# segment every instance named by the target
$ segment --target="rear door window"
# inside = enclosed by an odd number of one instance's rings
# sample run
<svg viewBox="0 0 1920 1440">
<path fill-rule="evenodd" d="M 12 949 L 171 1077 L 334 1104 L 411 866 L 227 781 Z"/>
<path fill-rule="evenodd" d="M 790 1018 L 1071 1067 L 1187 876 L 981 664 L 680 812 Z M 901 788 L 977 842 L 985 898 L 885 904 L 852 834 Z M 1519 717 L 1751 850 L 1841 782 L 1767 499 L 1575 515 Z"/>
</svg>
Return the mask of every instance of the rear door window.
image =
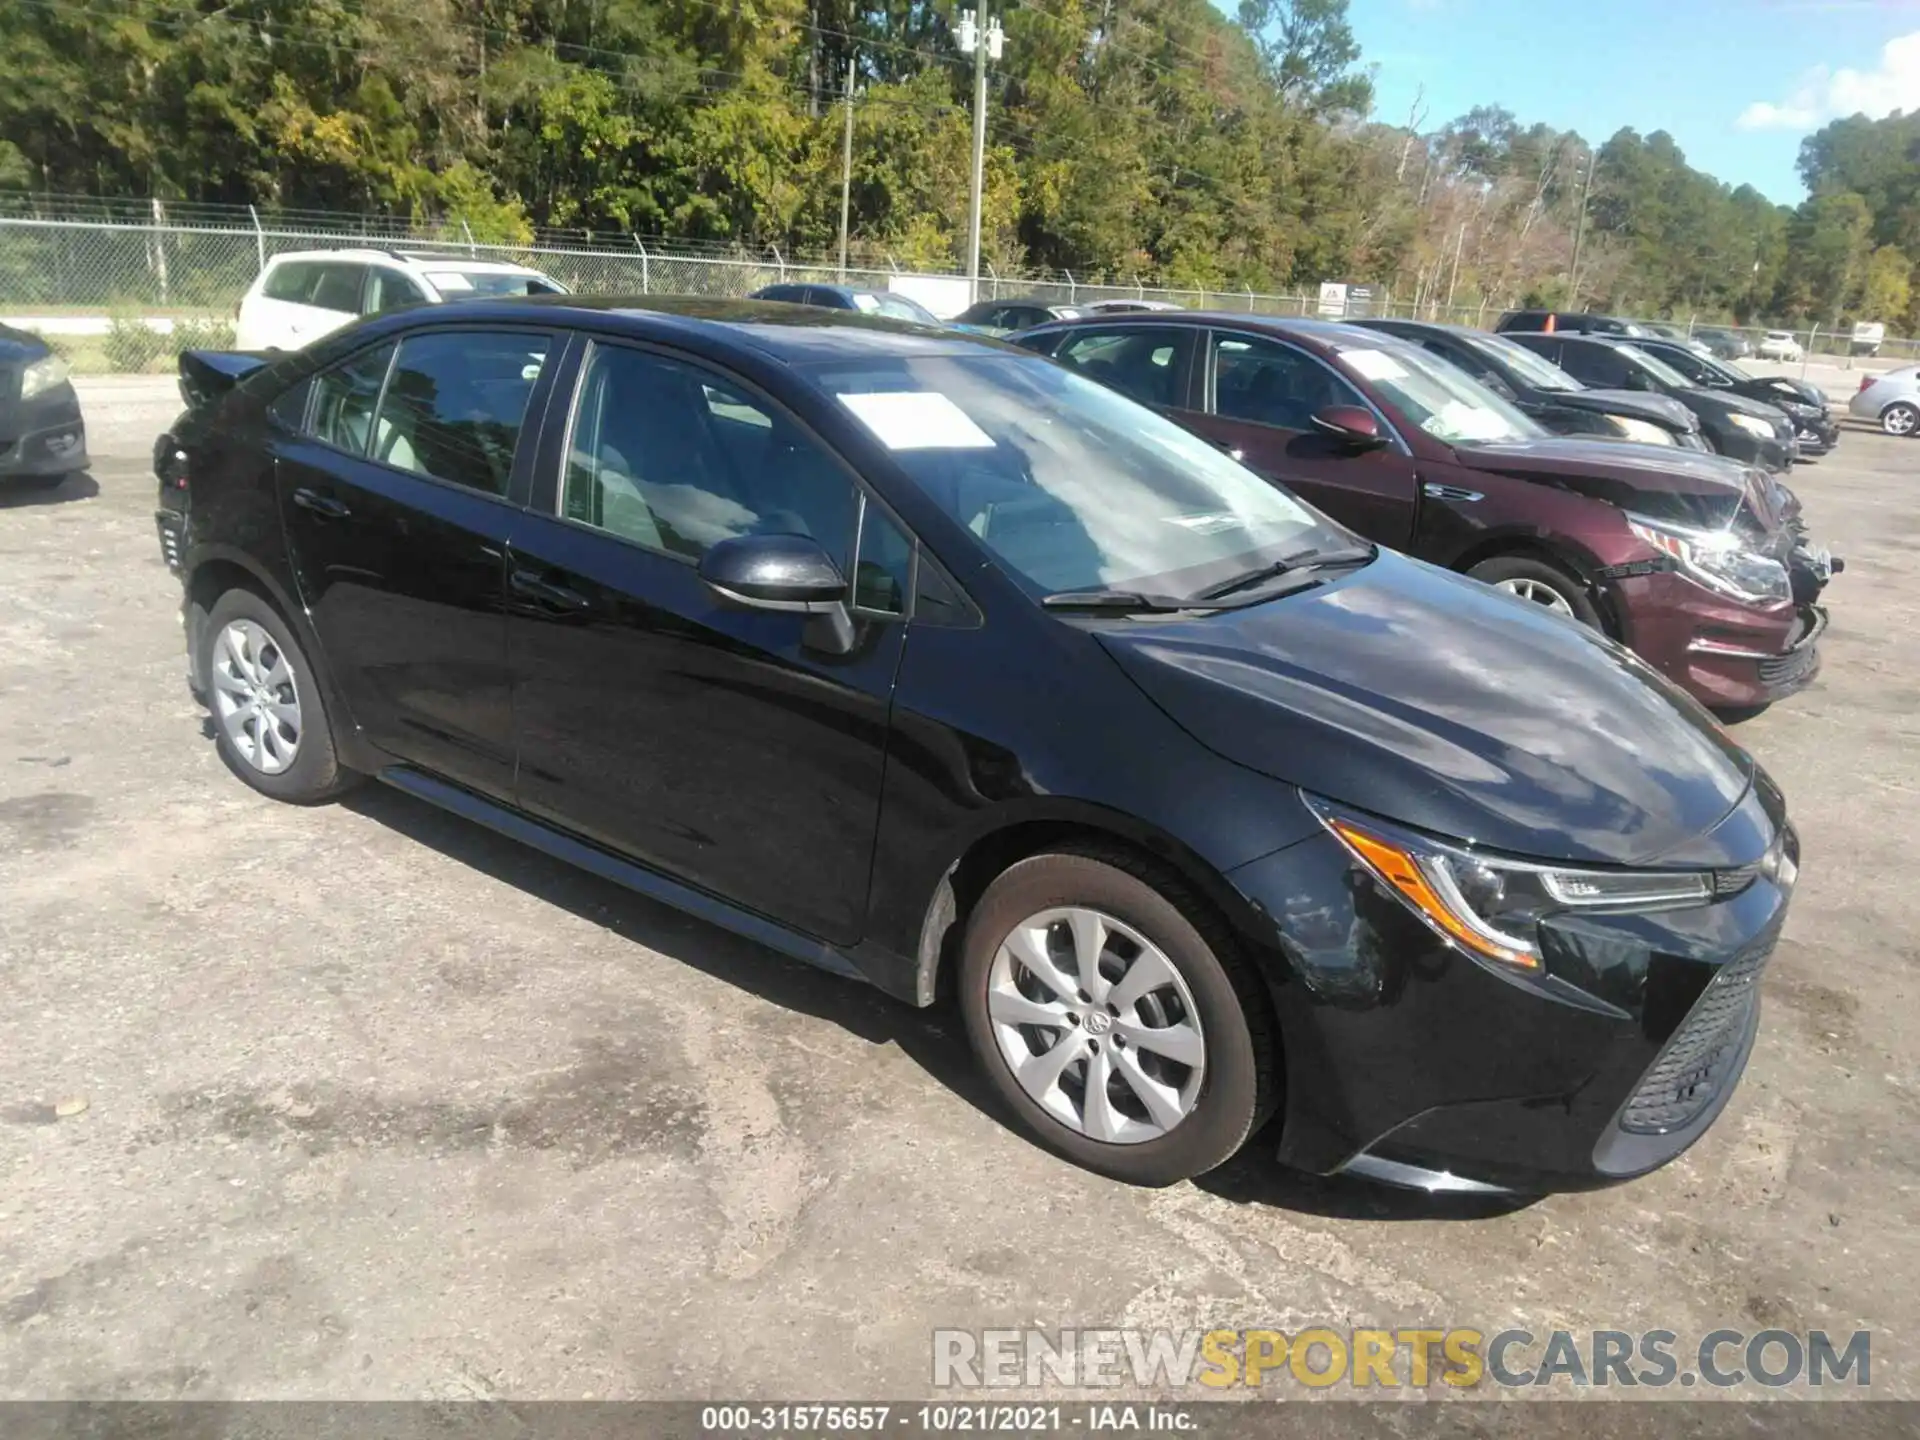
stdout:
<svg viewBox="0 0 1920 1440">
<path fill-rule="evenodd" d="M 1629 368 L 1624 360 L 1607 345 L 1575 342 L 1562 344 L 1560 366 L 1586 384 L 1595 388 L 1622 389 L 1629 386 Z"/>
<path fill-rule="evenodd" d="M 366 269 L 365 265 L 330 262 L 318 266 L 320 273 L 308 302 L 315 307 L 345 314 L 356 314 L 360 312 Z"/>
<path fill-rule="evenodd" d="M 371 446 L 370 457 L 394 467 L 500 497 L 506 495 L 528 403 L 546 361 L 550 341 L 546 335 L 514 332 L 450 331 L 411 336 L 403 341 L 381 400 Z"/>
<path fill-rule="evenodd" d="M 1184 406 L 1183 379 L 1195 332 L 1171 326 L 1147 328 L 1091 329 L 1071 332 L 1055 352 L 1055 358 L 1086 376 L 1145 404 L 1170 408 Z"/>
<path fill-rule="evenodd" d="M 372 314 L 403 305 L 426 302 L 427 297 L 420 285 L 402 271 L 386 266 L 374 266 L 370 268 L 363 313 Z"/>
<path fill-rule="evenodd" d="M 268 273 L 262 288 L 262 294 L 265 298 L 294 303 L 306 303 L 312 291 L 318 267 L 310 262 L 284 262 L 273 267 Z"/>
<path fill-rule="evenodd" d="M 308 432 L 316 439 L 354 455 L 366 455 L 375 411 L 395 347 L 391 343 L 362 352 L 315 376 L 311 383 L 314 392 Z"/>
</svg>

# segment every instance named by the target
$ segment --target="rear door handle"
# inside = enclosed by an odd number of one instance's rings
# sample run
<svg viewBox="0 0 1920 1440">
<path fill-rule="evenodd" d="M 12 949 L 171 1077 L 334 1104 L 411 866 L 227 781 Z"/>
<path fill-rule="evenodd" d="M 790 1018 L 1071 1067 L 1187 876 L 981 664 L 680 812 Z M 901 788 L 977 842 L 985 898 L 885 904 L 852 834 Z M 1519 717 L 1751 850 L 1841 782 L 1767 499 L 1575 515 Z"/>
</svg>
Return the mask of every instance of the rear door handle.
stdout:
<svg viewBox="0 0 1920 1440">
<path fill-rule="evenodd" d="M 333 497 L 305 487 L 294 490 L 292 498 L 295 504 L 324 517 L 336 519 L 345 518 L 351 514 L 350 507 Z"/>
<path fill-rule="evenodd" d="M 584 611 L 592 608 L 592 601 L 581 592 L 547 579 L 538 572 L 525 569 L 511 571 L 509 585 L 516 594 L 554 610 L 570 612 Z"/>
</svg>

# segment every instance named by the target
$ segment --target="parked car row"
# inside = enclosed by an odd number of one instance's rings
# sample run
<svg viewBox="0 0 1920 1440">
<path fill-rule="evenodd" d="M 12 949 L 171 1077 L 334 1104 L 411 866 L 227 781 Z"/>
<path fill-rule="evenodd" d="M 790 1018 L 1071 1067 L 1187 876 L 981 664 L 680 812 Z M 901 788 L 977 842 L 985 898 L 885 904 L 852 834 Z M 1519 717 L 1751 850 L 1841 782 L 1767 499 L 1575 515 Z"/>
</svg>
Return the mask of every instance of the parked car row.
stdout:
<svg viewBox="0 0 1920 1440">
<path fill-rule="evenodd" d="M 193 352 L 180 362 L 189 409 L 154 448 L 163 554 L 180 579 L 189 676 L 228 769 L 266 796 L 316 803 L 368 776 L 914 1005 L 953 993 L 978 1062 L 1005 1112 L 1042 1144 L 1102 1174 L 1159 1185 L 1215 1167 L 1272 1119 L 1271 1153 L 1294 1167 L 1448 1190 L 1532 1192 L 1607 1184 L 1659 1167 L 1696 1141 L 1728 1101 L 1756 1038 L 1758 983 L 1796 884 L 1800 847 L 1778 788 L 1695 700 L 1742 708 L 1787 695 L 1814 675 L 1828 561 L 1804 542 L 1793 497 L 1767 472 L 1688 447 L 1556 436 L 1417 337 L 1333 323 L 1148 310 L 1054 318 L 1014 344 L 847 309 L 553 296 L 387 312 L 280 356 Z M 1569 389 L 1499 349 L 1504 366 L 1576 422 L 1673 412 Z"/>
</svg>

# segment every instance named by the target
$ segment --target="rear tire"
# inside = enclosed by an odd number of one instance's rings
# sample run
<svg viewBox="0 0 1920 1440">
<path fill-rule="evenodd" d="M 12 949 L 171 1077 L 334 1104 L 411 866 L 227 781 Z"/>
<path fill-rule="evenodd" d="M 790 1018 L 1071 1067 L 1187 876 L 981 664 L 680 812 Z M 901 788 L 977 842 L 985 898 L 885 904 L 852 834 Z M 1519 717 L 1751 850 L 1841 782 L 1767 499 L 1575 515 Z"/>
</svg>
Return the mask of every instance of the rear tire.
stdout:
<svg viewBox="0 0 1920 1440">
<path fill-rule="evenodd" d="M 1090 1170 L 1136 1185 L 1164 1186 L 1207 1172 L 1229 1159 L 1278 1105 L 1278 1043 L 1266 991 L 1224 923 L 1177 877 L 1123 850 L 1041 854 L 1014 864 L 990 884 L 969 917 L 960 967 L 960 1001 L 972 1048 L 991 1085 L 1025 1131 L 1049 1149 Z M 1092 990 L 1079 960 L 1091 938 Z M 1098 1101 L 1089 1083 L 1100 1078 Z"/>
<path fill-rule="evenodd" d="M 1880 422 L 1883 433 L 1900 438 L 1910 438 L 1920 431 L 1920 407 L 1903 401 L 1890 404 L 1881 413 Z"/>
<path fill-rule="evenodd" d="M 336 798 L 364 778 L 340 766 L 322 688 L 300 645 L 281 616 L 261 595 L 237 588 L 222 595 L 207 616 L 201 647 L 200 690 L 212 714 L 217 748 L 225 765 L 249 786 L 271 798 L 297 804 L 317 804 Z"/>
<path fill-rule="evenodd" d="M 1595 629 L 1604 629 L 1600 614 L 1584 585 L 1568 571 L 1549 561 L 1521 555 L 1502 555 L 1480 562 L 1467 571 L 1470 577 Z"/>
</svg>

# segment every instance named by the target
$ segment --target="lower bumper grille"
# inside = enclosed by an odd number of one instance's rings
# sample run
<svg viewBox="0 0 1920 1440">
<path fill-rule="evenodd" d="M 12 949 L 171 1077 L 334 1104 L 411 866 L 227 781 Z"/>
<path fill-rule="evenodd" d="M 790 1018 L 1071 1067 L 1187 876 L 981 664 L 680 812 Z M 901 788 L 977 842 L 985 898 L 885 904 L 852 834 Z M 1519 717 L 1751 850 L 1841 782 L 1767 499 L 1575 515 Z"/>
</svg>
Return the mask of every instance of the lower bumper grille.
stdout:
<svg viewBox="0 0 1920 1440">
<path fill-rule="evenodd" d="M 1621 1129 L 1638 1134 L 1662 1134 L 1685 1127 L 1704 1112 L 1734 1075 L 1758 998 L 1760 976 L 1775 944 L 1773 935 L 1720 968 L 1622 1110 L 1619 1120 Z"/>
<path fill-rule="evenodd" d="M 181 570 L 182 561 L 181 550 L 180 522 L 177 516 L 162 512 L 155 517 L 163 559 L 170 571 L 177 573 Z"/>
</svg>

